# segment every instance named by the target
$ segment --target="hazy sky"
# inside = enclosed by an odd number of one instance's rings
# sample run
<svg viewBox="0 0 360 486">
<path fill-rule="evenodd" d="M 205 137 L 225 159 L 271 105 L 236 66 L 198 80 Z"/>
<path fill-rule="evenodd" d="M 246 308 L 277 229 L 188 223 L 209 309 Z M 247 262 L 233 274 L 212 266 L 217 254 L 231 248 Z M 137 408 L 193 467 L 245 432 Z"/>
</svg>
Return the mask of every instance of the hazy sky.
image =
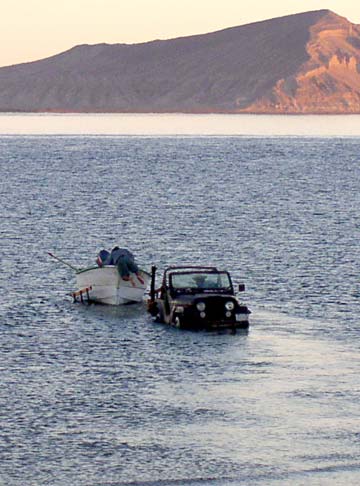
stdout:
<svg viewBox="0 0 360 486">
<path fill-rule="evenodd" d="M 135 43 L 204 33 L 230 27 L 289 14 L 320 9 L 329 9 L 360 25 L 360 4 L 359 0 L 214 0 L 56 0 L 0 0 L 1 9 L 0 44 L 0 66 L 9 65 L 44 58 L 61 52 L 79 44 L 114 43 Z"/>
</svg>

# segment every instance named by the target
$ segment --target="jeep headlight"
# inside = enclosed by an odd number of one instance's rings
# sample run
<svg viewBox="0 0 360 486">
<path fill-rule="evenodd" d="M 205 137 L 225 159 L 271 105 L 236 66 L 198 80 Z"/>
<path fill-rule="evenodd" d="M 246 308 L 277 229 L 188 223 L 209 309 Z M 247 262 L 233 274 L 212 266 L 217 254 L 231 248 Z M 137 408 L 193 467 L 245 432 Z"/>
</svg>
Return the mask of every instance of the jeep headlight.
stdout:
<svg viewBox="0 0 360 486">
<path fill-rule="evenodd" d="M 176 306 L 174 310 L 175 313 L 183 314 L 184 312 L 184 307 L 182 306 Z"/>
<path fill-rule="evenodd" d="M 225 306 L 226 310 L 230 311 L 234 309 L 235 305 L 233 301 L 229 301 L 225 303 Z"/>
<path fill-rule="evenodd" d="M 203 312 L 205 310 L 206 306 L 204 302 L 198 302 L 196 305 L 197 310 L 201 312 Z"/>
</svg>

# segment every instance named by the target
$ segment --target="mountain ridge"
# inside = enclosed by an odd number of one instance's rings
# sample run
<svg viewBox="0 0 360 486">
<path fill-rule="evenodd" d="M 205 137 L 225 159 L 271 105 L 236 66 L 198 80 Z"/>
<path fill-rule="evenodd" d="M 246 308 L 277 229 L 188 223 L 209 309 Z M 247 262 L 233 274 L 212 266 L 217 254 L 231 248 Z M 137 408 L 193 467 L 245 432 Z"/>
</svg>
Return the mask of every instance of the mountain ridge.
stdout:
<svg viewBox="0 0 360 486">
<path fill-rule="evenodd" d="M 355 24 L 329 10 L 318 10 L 232 27 L 209 33 L 164 40 L 155 40 L 139 44 L 110 44 L 80 45 L 58 54 L 41 60 L 0 68 L 0 111 L 48 112 L 135 112 L 236 113 L 360 113 L 360 26 Z"/>
</svg>

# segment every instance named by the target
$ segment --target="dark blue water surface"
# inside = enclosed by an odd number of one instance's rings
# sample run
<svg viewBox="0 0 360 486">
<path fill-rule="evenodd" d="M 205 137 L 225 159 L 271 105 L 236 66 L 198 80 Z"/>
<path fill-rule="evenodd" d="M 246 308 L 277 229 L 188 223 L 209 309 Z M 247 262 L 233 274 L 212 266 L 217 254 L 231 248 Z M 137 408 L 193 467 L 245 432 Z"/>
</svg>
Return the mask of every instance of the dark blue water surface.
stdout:
<svg viewBox="0 0 360 486">
<path fill-rule="evenodd" d="M 357 485 L 360 481 L 359 363 L 360 231 L 360 139 L 162 137 L 4 136 L 0 138 L 1 265 L 0 338 L 0 484 L 21 486 L 58 485 L 90 486 L 111 485 L 185 486 L 284 485 Z M 117 308 L 73 304 L 69 294 L 75 287 L 74 271 L 47 256 L 49 250 L 78 267 L 93 263 L 99 249 L 115 245 L 130 247 L 145 270 L 156 263 L 160 271 L 169 264 L 214 264 L 231 272 L 235 283 L 245 282 L 248 291 L 241 297 L 253 311 L 249 333 L 215 334 L 184 332 L 153 323 L 142 304 Z"/>
</svg>

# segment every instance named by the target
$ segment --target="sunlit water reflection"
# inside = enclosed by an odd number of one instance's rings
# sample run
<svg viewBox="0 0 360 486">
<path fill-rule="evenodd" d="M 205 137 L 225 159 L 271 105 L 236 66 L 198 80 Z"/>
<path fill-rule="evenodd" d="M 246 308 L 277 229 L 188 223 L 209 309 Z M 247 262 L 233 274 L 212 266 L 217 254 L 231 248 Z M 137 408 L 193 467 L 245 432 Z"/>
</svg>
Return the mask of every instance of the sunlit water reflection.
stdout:
<svg viewBox="0 0 360 486">
<path fill-rule="evenodd" d="M 96 135 L 155 136 L 253 136 L 276 137 L 280 136 L 303 137 L 360 137 L 360 115 L 293 115 L 289 116 L 277 115 L 240 115 L 204 114 L 198 115 L 178 114 L 81 114 L 13 113 L 0 113 L 0 135 L 42 135 L 46 134 L 61 135 Z"/>
<path fill-rule="evenodd" d="M 359 227 L 360 193 L 359 138 L 178 138 L 17 136 L 0 138 L 1 250 L 2 258 L 0 315 L 1 419 L 0 450 L 2 484 L 10 485 L 164 485 L 313 484 L 358 484 L 360 480 L 358 407 L 359 399 Z M 151 322 L 142 305 L 114 308 L 74 305 L 69 295 L 75 283 L 72 271 L 47 258 L 50 250 L 79 267 L 93 261 L 99 248 L 117 243 L 132 248 L 142 266 L 188 263 L 215 264 L 231 271 L 235 282 L 245 282 L 248 290 L 242 297 L 253 311 L 250 331 L 234 335 L 183 332 Z"/>
</svg>

